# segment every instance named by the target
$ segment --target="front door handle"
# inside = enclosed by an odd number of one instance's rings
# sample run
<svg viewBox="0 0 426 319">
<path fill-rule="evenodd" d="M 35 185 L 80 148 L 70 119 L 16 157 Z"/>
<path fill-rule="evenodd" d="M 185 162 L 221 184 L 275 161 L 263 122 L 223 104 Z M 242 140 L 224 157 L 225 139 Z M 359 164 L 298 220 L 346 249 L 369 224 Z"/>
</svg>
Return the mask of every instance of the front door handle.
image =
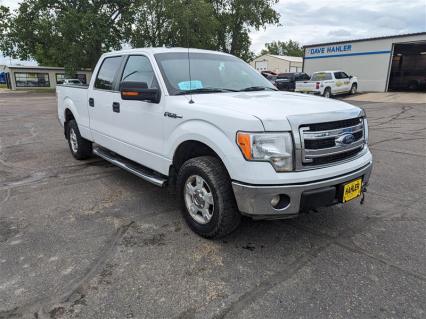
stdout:
<svg viewBox="0 0 426 319">
<path fill-rule="evenodd" d="M 112 106 L 113 110 L 113 112 L 120 113 L 120 103 L 116 102 L 113 102 Z"/>
<path fill-rule="evenodd" d="M 94 99 L 93 98 L 89 98 L 89 106 L 94 107 Z"/>
</svg>

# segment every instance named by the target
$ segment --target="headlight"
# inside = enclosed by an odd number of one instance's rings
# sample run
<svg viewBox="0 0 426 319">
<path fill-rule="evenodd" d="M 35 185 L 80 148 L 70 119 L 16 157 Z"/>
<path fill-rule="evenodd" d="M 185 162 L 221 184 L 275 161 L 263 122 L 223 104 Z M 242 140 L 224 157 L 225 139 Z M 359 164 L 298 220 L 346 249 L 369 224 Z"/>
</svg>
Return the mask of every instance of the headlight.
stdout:
<svg viewBox="0 0 426 319">
<path fill-rule="evenodd" d="M 369 138 L 368 126 L 367 115 L 364 109 L 365 108 L 361 108 L 361 112 L 360 116 L 362 117 L 363 121 L 364 131 L 364 135 L 365 143 L 368 144 L 368 136 Z"/>
<path fill-rule="evenodd" d="M 293 160 L 292 156 L 293 152 L 293 143 L 291 133 L 287 132 L 281 133 L 255 133 L 237 132 L 237 143 L 246 160 L 253 161 L 265 161 L 270 162 L 276 171 L 279 172 L 289 171 L 293 170 Z"/>
<path fill-rule="evenodd" d="M 368 122 L 366 117 L 363 119 L 364 123 L 363 121 L 364 127 L 364 133 L 365 143 L 368 144 L 368 139 L 369 135 L 368 128 Z"/>
</svg>

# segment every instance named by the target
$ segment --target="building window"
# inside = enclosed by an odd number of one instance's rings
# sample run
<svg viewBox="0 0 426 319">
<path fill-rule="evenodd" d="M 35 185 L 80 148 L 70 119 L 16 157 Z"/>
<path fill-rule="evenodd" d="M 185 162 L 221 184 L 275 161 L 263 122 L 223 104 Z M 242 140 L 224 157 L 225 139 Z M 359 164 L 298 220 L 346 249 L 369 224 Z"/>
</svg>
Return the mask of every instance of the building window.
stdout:
<svg viewBox="0 0 426 319">
<path fill-rule="evenodd" d="M 49 77 L 48 73 L 15 73 L 16 88 L 17 87 L 50 87 L 50 84 Z"/>
<path fill-rule="evenodd" d="M 56 83 L 59 84 L 63 84 L 65 78 L 65 74 L 61 73 L 63 74 L 56 73 Z"/>
</svg>

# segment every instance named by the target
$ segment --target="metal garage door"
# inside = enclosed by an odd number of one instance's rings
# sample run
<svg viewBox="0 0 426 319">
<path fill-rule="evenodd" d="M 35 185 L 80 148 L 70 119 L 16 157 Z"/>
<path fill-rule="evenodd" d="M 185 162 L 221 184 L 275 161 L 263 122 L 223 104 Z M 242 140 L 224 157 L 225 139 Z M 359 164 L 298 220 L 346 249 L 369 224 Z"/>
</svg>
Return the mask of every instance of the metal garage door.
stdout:
<svg viewBox="0 0 426 319">
<path fill-rule="evenodd" d="M 268 67 L 267 61 L 257 61 L 256 60 L 255 65 L 256 70 L 261 71 L 266 71 L 267 69 L 267 65 Z"/>
<path fill-rule="evenodd" d="M 389 80 L 388 90 L 397 91 L 403 90 L 418 91 L 426 91 L 426 41 L 412 43 L 396 44 L 395 43 Z"/>
</svg>

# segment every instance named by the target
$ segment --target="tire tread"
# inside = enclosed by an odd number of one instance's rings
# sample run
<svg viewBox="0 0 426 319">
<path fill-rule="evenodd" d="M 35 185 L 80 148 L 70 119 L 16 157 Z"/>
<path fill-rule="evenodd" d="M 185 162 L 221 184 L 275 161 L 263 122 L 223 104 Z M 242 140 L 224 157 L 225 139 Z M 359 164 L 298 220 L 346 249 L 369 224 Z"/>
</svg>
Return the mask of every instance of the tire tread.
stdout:
<svg viewBox="0 0 426 319">
<path fill-rule="evenodd" d="M 185 182 L 184 178 L 186 170 L 196 167 L 202 170 L 211 180 L 216 193 L 222 203 L 222 211 L 219 212 L 218 221 L 214 228 L 208 233 L 200 233 L 199 229 L 194 229 L 190 222 L 189 224 L 192 229 L 200 235 L 206 238 L 220 238 L 230 233 L 236 229 L 240 223 L 241 217 L 237 207 L 229 176 L 225 168 L 220 160 L 212 156 L 202 156 L 200 157 L 192 158 L 184 163 L 179 171 L 177 184 L 179 188 L 178 192 L 182 201 L 183 201 L 183 189 Z M 184 203 L 181 204 L 185 214 L 186 208 Z"/>
</svg>

